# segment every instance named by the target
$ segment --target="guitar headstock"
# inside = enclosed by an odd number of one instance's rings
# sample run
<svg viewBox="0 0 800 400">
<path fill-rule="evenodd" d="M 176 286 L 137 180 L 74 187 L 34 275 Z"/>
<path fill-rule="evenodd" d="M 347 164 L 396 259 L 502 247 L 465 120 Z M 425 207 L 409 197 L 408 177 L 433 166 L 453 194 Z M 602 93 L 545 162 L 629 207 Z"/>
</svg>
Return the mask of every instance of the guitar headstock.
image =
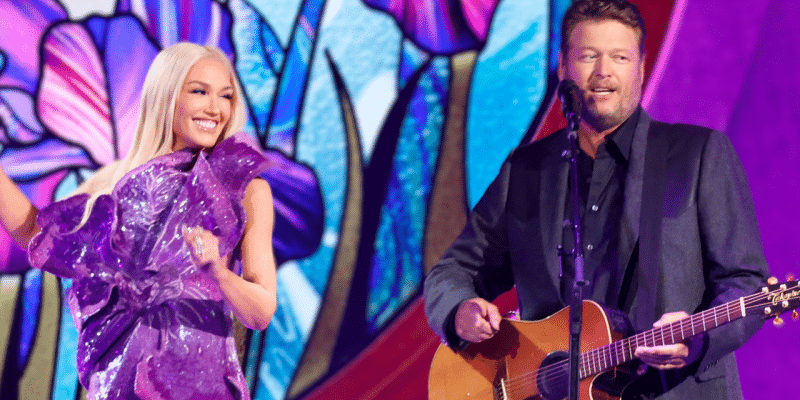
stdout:
<svg viewBox="0 0 800 400">
<path fill-rule="evenodd" d="M 798 313 L 795 309 L 800 308 L 800 283 L 789 276 L 785 282 L 779 283 L 776 278 L 772 277 L 768 279 L 768 285 L 764 287 L 758 292 L 745 298 L 745 305 L 748 315 L 760 315 L 766 318 L 774 317 L 773 323 L 777 326 L 782 326 L 784 322 L 780 315 L 792 309 L 792 316 L 795 321 L 799 318 Z"/>
</svg>

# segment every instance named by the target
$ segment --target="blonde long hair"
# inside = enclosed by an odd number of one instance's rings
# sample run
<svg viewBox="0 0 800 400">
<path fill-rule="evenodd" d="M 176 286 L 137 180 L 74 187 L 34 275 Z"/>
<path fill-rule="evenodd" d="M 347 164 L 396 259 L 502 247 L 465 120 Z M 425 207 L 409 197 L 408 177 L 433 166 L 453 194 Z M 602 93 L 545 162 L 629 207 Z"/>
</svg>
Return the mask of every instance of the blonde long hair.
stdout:
<svg viewBox="0 0 800 400">
<path fill-rule="evenodd" d="M 135 136 L 130 149 L 124 158 L 103 168 L 103 173 L 96 174 L 82 185 L 77 191 L 90 193 L 91 197 L 87 207 L 87 213 L 98 196 L 111 192 L 115 184 L 126 174 L 137 167 L 146 163 L 154 158 L 171 152 L 175 142 L 173 123 L 176 101 L 188 73 L 193 65 L 204 58 L 210 58 L 224 64 L 229 73 L 234 91 L 231 114 L 228 124 L 223 128 L 222 139 L 229 137 L 243 128 L 246 116 L 242 90 L 230 61 L 226 55 L 216 47 L 198 45 L 193 43 L 181 42 L 168 47 L 159 52 L 148 70 L 141 95 L 139 116 Z"/>
<path fill-rule="evenodd" d="M 203 58 L 210 58 L 224 64 L 229 73 L 234 90 L 230 120 L 222 130 L 221 140 L 229 137 L 241 130 L 245 122 L 246 115 L 242 90 L 230 60 L 221 50 L 212 46 L 203 46 L 186 42 L 180 42 L 164 49 L 156 56 L 147 73 L 141 95 L 139 116 L 135 136 L 130 149 L 125 158 L 104 167 L 79 187 L 75 193 L 88 193 L 90 197 L 85 208 L 83 219 L 76 230 L 85 223 L 97 198 L 101 195 L 111 193 L 115 185 L 125 174 L 157 157 L 172 152 L 175 141 L 173 122 L 176 102 L 190 68 Z"/>
</svg>

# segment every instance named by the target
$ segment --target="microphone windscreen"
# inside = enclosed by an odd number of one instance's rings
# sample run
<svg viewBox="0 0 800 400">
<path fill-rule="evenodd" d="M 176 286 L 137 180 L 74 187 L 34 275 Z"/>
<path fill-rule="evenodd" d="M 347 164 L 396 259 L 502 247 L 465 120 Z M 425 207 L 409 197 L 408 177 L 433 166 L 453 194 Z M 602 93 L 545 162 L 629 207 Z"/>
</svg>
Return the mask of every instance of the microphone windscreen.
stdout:
<svg viewBox="0 0 800 400">
<path fill-rule="evenodd" d="M 557 90 L 559 99 L 561 102 L 562 111 L 566 116 L 569 114 L 574 114 L 579 116 L 581 113 L 581 101 L 580 90 L 575 82 L 570 79 L 565 79 L 560 82 Z"/>
</svg>

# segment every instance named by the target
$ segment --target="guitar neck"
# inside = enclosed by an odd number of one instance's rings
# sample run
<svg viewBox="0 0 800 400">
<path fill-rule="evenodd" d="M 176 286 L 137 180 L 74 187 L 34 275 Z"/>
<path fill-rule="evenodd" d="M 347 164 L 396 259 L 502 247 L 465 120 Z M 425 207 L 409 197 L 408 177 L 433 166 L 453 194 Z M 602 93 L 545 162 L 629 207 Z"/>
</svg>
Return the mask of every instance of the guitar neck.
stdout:
<svg viewBox="0 0 800 400">
<path fill-rule="evenodd" d="M 738 299 L 690 316 L 681 320 L 656 328 L 652 329 L 581 354 L 579 370 L 581 379 L 594 375 L 628 361 L 633 360 L 636 349 L 641 346 L 650 347 L 679 343 L 690 337 L 697 335 L 724 324 L 745 316 L 745 297 Z"/>
</svg>

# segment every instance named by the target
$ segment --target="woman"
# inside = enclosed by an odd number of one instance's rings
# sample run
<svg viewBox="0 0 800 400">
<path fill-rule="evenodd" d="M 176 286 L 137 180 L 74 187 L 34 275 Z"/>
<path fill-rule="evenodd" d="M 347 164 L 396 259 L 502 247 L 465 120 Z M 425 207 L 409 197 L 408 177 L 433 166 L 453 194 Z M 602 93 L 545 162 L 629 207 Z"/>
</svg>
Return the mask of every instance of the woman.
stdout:
<svg viewBox="0 0 800 400">
<path fill-rule="evenodd" d="M 79 334 L 77 359 L 80 382 L 88 390 L 88 399 L 207 399 L 250 398 L 239 363 L 232 331 L 231 311 L 249 329 L 265 330 L 275 310 L 275 266 L 271 243 L 274 215 L 268 182 L 256 178 L 268 165 L 262 154 L 248 145 L 236 133 L 242 127 L 245 114 L 241 91 L 228 58 L 217 49 L 182 42 L 160 52 L 147 73 L 141 103 L 141 111 L 132 148 L 124 159 L 103 168 L 81 186 L 74 195 L 38 211 L 1 169 L 0 174 L 0 222 L 21 248 L 27 248 L 31 265 L 74 281 L 67 298 Z"/>
</svg>

